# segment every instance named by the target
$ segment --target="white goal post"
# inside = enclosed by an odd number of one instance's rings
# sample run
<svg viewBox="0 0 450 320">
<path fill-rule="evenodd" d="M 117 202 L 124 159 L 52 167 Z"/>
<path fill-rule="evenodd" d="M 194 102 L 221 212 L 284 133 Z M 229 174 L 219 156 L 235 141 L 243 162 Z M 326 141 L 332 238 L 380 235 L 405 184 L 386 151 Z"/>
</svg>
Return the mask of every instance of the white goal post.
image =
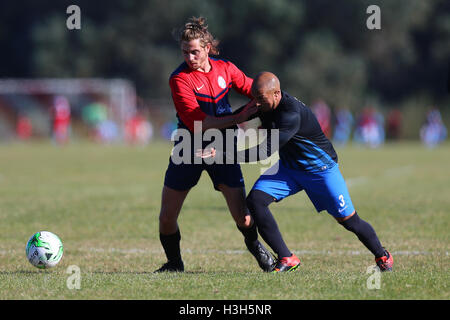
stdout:
<svg viewBox="0 0 450 320">
<path fill-rule="evenodd" d="M 33 95 L 68 96 L 75 96 L 79 95 L 84 96 L 102 96 L 108 108 L 108 118 L 116 123 L 119 131 L 118 139 L 123 139 L 126 122 L 136 114 L 137 106 L 136 108 L 137 99 L 135 86 L 131 81 L 124 79 L 83 78 L 40 78 L 36 79 L 0 79 L 0 99 L 5 96 L 12 97 L 24 96 L 33 97 Z M 28 99 L 31 105 L 32 99 Z"/>
</svg>

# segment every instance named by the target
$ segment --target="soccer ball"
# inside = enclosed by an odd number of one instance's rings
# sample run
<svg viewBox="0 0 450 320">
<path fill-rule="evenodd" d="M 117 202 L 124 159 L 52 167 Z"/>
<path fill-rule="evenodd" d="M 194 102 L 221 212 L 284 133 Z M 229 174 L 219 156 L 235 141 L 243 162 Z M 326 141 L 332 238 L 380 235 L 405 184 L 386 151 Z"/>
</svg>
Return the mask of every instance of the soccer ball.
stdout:
<svg viewBox="0 0 450 320">
<path fill-rule="evenodd" d="M 26 255 L 30 263 L 34 266 L 41 269 L 50 268 L 56 266 L 61 259 L 63 255 L 63 246 L 62 242 L 58 236 L 50 232 L 46 231 L 42 231 L 34 234 L 28 241 L 26 248 Z"/>
</svg>

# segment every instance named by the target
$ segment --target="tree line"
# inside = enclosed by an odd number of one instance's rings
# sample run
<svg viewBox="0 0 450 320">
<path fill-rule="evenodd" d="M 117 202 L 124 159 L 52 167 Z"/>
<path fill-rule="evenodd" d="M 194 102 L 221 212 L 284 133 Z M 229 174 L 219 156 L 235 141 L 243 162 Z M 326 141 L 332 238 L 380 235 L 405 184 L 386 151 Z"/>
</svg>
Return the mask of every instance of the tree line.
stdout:
<svg viewBox="0 0 450 320">
<path fill-rule="evenodd" d="M 145 99 L 170 98 L 168 76 L 183 61 L 174 34 L 190 16 L 202 16 L 207 18 L 210 30 L 220 41 L 221 57 L 230 60 L 250 76 L 267 69 L 277 74 L 286 90 L 308 102 L 321 97 L 333 107 L 344 107 L 357 111 L 369 102 L 389 108 L 413 105 L 418 101 L 424 105 L 437 105 L 444 109 L 449 107 L 450 2 L 445 0 L 354 0 L 338 1 L 322 0 L 306 1 L 284 0 L 205 0 L 178 1 L 174 0 L 56 1 L 30 1 L 2 2 L 0 10 L 0 40 L 3 48 L 0 52 L 0 73 L 2 77 L 124 77 L 133 81 L 140 96 Z M 66 8 L 73 4 L 79 5 L 81 14 L 81 29 L 69 30 L 66 26 Z M 370 4 L 380 7 L 380 29 L 368 30 L 366 22 L 370 15 L 365 11 Z"/>
</svg>

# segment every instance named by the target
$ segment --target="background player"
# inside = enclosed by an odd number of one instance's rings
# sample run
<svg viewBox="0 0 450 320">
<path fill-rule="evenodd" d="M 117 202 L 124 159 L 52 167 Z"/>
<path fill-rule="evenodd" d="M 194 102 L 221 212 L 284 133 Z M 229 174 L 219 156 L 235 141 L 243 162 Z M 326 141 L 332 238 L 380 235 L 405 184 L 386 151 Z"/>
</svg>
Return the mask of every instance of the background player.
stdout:
<svg viewBox="0 0 450 320">
<path fill-rule="evenodd" d="M 270 156 L 275 151 L 279 151 L 279 162 L 270 168 L 257 180 L 247 198 L 247 205 L 256 223 L 260 235 L 279 257 L 273 271 L 280 272 L 295 270 L 300 264 L 300 260 L 289 250 L 284 241 L 274 218 L 268 207 L 273 202 L 277 202 L 304 189 L 317 211 L 327 210 L 344 228 L 354 233 L 363 244 L 374 254 L 376 262 L 381 271 L 391 271 L 393 264 L 393 259 L 389 252 L 383 248 L 374 230 L 370 224 L 360 218 L 354 208 L 343 177 L 340 172 L 337 155 L 331 143 L 324 134 L 316 118 L 310 109 L 296 98 L 281 90 L 279 80 L 274 74 L 267 72 L 262 72 L 255 77 L 252 87 L 252 92 L 260 111 L 250 118 L 259 116 L 261 120 L 263 129 L 279 129 L 279 150 L 273 150 L 270 139 L 253 148 L 262 148 L 267 145 L 267 150 L 254 152 L 250 149 L 238 153 L 235 158 L 240 162 L 248 162 L 251 154 Z M 205 150 L 202 157 L 215 156 L 216 151 Z"/>
<path fill-rule="evenodd" d="M 257 107 L 251 103 L 244 107 L 239 113 L 233 114 L 228 99 L 229 90 L 233 88 L 239 93 L 252 99 L 251 91 L 252 79 L 248 77 L 232 63 L 226 60 L 210 58 L 209 54 L 218 55 L 218 42 L 209 32 L 204 18 L 191 18 L 184 26 L 180 33 L 180 44 L 183 55 L 185 61 L 171 74 L 169 82 L 179 122 L 177 128 L 188 130 L 193 135 L 195 121 L 201 121 L 203 131 L 212 128 L 223 129 L 234 126 L 246 120 L 249 116 L 257 111 Z M 246 207 L 244 181 L 239 164 L 199 164 L 187 163 L 175 164 L 170 157 L 169 163 L 165 176 L 159 220 L 160 240 L 165 252 L 168 261 L 156 272 L 167 271 L 184 271 L 184 266 L 180 252 L 180 231 L 177 221 L 183 203 L 190 189 L 197 184 L 203 170 L 207 171 L 216 190 L 221 191 L 225 198 L 230 212 L 236 223 L 239 230 L 243 233 L 246 246 L 255 257 L 261 268 L 266 271 L 270 271 L 274 262 L 270 254 L 257 239 L 256 227 Z M 193 161 L 194 153 L 191 149 L 191 158 Z"/>
</svg>

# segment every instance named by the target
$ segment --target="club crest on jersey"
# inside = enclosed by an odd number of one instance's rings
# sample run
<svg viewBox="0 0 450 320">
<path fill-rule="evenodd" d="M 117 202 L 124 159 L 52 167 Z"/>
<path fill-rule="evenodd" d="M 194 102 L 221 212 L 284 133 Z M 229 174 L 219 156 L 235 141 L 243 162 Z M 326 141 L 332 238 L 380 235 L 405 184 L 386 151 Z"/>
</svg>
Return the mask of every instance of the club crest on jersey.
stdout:
<svg viewBox="0 0 450 320">
<path fill-rule="evenodd" d="M 225 79 L 221 76 L 219 76 L 218 79 L 218 84 L 222 89 L 226 88 L 226 83 Z"/>
</svg>

